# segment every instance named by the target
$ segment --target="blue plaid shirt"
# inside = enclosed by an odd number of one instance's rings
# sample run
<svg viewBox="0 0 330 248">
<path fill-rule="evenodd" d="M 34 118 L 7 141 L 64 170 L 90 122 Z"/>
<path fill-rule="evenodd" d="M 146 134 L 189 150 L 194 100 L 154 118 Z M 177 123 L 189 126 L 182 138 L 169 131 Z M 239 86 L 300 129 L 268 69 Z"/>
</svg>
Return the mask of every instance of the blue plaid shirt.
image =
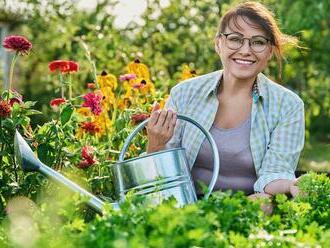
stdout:
<svg viewBox="0 0 330 248">
<path fill-rule="evenodd" d="M 295 178 L 295 172 L 301 151 L 304 145 L 304 106 L 303 102 L 296 94 L 280 85 L 273 82 L 260 72 L 257 78 L 258 91 L 252 105 L 251 118 L 250 145 L 254 164 L 257 176 L 257 180 L 254 185 L 255 192 L 263 192 L 266 185 L 271 182 L 278 179 L 287 179 L 291 180 Z M 186 115 L 200 123 L 206 130 L 210 130 L 215 118 L 219 103 L 216 95 L 219 80 L 222 75 L 222 71 L 216 71 L 208 74 L 186 80 L 173 87 L 165 107 L 170 108 L 181 114 Z M 196 127 L 184 121 L 178 120 L 173 137 L 169 141 L 166 146 L 167 148 L 183 146 L 186 150 L 187 159 L 190 166 L 194 164 L 201 145 L 205 138 L 201 131 Z"/>
</svg>

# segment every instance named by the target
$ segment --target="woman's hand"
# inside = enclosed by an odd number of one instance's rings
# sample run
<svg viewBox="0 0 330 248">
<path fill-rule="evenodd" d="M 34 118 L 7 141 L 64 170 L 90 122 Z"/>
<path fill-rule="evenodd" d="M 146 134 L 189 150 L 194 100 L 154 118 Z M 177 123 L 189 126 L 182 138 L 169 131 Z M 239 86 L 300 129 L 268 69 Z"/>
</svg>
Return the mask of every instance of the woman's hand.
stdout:
<svg viewBox="0 0 330 248">
<path fill-rule="evenodd" d="M 287 179 L 281 179 L 275 180 L 267 184 L 264 190 L 265 192 L 271 195 L 282 194 L 291 194 L 291 195 L 293 198 L 297 196 L 299 193 L 299 189 L 297 185 L 297 183 L 301 177 L 296 179 L 291 180 Z"/>
<path fill-rule="evenodd" d="M 249 195 L 248 198 L 249 199 L 253 201 L 261 199 L 267 199 L 265 202 L 260 205 L 261 210 L 266 214 L 269 215 L 272 213 L 273 209 L 273 205 L 270 200 L 272 196 L 272 195 L 265 193 L 254 193 L 256 194 Z"/>
<path fill-rule="evenodd" d="M 300 177 L 299 178 L 292 180 L 290 185 L 289 186 L 289 191 L 293 198 L 297 196 L 299 193 L 299 189 L 297 185 L 298 181 L 299 181 Z"/>
<path fill-rule="evenodd" d="M 176 123 L 177 117 L 175 112 L 171 109 L 167 110 L 159 110 L 160 106 L 157 102 L 153 108 L 151 116 L 146 127 L 148 140 L 147 153 L 157 152 L 165 148 L 166 144 L 173 135 Z"/>
</svg>

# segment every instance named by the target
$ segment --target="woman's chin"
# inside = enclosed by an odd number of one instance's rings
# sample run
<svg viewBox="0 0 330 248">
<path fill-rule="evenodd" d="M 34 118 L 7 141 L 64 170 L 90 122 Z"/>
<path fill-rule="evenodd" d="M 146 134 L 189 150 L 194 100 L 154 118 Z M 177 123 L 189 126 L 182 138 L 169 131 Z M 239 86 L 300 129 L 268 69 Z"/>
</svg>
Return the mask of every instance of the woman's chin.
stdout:
<svg viewBox="0 0 330 248">
<path fill-rule="evenodd" d="M 239 80 L 248 80 L 252 78 L 255 78 L 257 75 L 258 74 L 254 72 L 244 71 L 239 71 L 237 72 L 232 72 L 231 75 L 232 75 L 234 79 L 235 78 Z"/>
</svg>

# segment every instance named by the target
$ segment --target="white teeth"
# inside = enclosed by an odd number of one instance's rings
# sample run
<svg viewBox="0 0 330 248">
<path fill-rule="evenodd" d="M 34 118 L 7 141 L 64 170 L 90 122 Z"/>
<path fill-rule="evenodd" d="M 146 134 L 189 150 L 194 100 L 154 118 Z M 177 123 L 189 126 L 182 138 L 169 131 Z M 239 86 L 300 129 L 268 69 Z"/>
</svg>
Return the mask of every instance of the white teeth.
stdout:
<svg viewBox="0 0 330 248">
<path fill-rule="evenodd" d="M 236 62 L 240 64 L 251 64 L 254 62 L 250 61 L 243 60 L 237 59 L 235 59 L 235 63 Z"/>
</svg>

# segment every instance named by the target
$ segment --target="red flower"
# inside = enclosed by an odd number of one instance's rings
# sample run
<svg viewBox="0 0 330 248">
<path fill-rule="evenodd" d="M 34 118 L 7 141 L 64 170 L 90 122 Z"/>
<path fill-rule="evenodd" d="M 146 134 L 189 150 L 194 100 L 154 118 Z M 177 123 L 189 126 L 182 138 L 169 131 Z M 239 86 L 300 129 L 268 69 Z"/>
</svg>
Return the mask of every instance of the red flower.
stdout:
<svg viewBox="0 0 330 248">
<path fill-rule="evenodd" d="M 78 167 L 84 169 L 82 168 L 87 168 L 94 164 L 96 161 L 93 156 L 94 148 L 90 146 L 84 146 L 82 149 L 81 155 L 84 160 L 83 160 L 77 165 Z"/>
<path fill-rule="evenodd" d="M 99 115 L 102 111 L 101 104 L 102 99 L 102 95 L 100 94 L 96 94 L 92 92 L 88 93 L 82 98 L 86 101 L 82 104 L 82 107 L 89 107 L 91 110 L 95 115 Z"/>
<path fill-rule="evenodd" d="M 50 104 L 52 107 L 61 105 L 62 104 L 66 102 L 66 100 L 62 98 L 54 98 L 56 99 L 52 99 L 50 102 Z"/>
<path fill-rule="evenodd" d="M 17 97 L 14 97 L 10 99 L 9 102 L 10 106 L 13 106 L 15 104 L 13 103 L 21 104 L 23 102 L 21 98 Z"/>
<path fill-rule="evenodd" d="M 56 60 L 49 63 L 49 68 L 51 72 L 60 71 L 61 73 L 65 73 L 76 72 L 79 70 L 79 64 L 73 61 L 61 60 Z"/>
<path fill-rule="evenodd" d="M 81 160 L 77 166 L 78 168 L 83 169 L 87 168 L 91 166 L 86 160 L 82 160 L 82 162 Z"/>
<path fill-rule="evenodd" d="M 92 122 L 83 122 L 81 126 L 82 129 L 91 134 L 93 134 L 97 133 L 101 131 L 101 128 L 96 124 L 98 123 Z"/>
<path fill-rule="evenodd" d="M 133 114 L 131 117 L 131 119 L 135 125 L 136 124 L 139 123 L 145 120 L 150 117 L 150 114 L 142 113 L 136 113 L 138 114 Z"/>
<path fill-rule="evenodd" d="M 13 35 L 9 36 L 7 36 L 3 41 L 3 47 L 9 50 L 10 51 L 14 51 L 22 55 L 28 54 L 29 52 L 32 48 L 32 44 L 31 43 L 28 39 L 23 36 Z"/>
<path fill-rule="evenodd" d="M 1 100 L 0 101 L 0 117 L 1 117 L 5 118 L 10 116 L 11 111 L 11 107 L 9 103 L 7 101 Z"/>
<path fill-rule="evenodd" d="M 87 88 L 90 89 L 95 89 L 96 88 L 95 83 L 87 83 Z"/>
</svg>

